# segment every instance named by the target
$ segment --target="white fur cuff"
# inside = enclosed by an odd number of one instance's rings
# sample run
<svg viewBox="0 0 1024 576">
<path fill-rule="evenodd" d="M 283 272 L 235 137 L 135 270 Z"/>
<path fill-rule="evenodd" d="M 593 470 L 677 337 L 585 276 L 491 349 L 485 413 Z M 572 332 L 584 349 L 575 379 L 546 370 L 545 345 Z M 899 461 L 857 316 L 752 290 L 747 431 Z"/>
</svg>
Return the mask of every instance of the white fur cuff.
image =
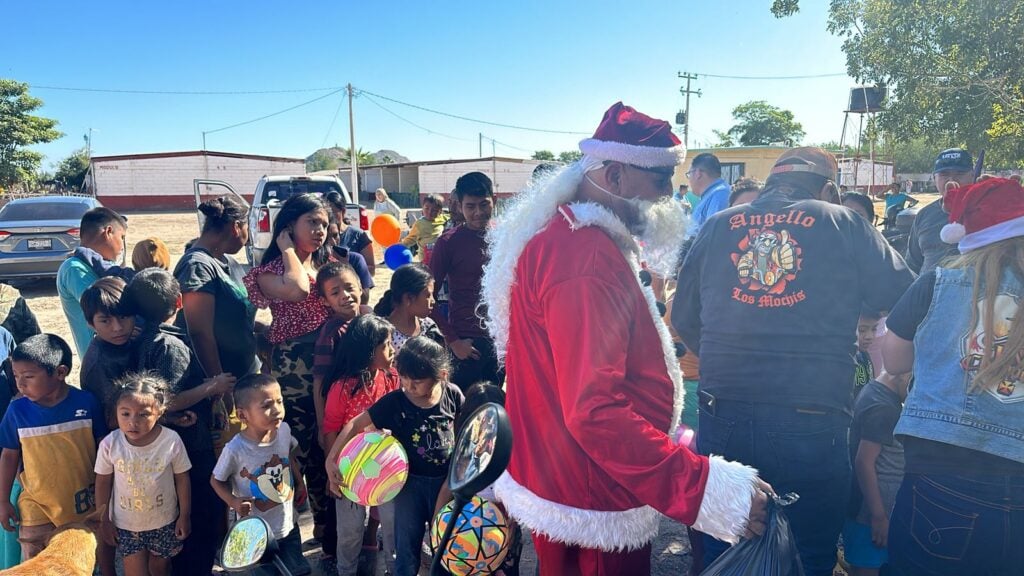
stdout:
<svg viewBox="0 0 1024 576">
<path fill-rule="evenodd" d="M 693 528 L 720 540 L 735 544 L 744 535 L 756 487 L 758 473 L 755 469 L 737 462 L 727 461 L 721 457 L 712 455 L 709 459 L 709 472 L 700 508 Z"/>
<path fill-rule="evenodd" d="M 636 550 L 656 539 L 661 515 L 651 507 L 647 506 L 621 511 L 598 511 L 581 509 L 544 499 L 516 481 L 509 473 L 505 472 L 494 485 L 495 495 L 517 522 L 553 541 L 565 544 L 608 551 Z"/>
</svg>

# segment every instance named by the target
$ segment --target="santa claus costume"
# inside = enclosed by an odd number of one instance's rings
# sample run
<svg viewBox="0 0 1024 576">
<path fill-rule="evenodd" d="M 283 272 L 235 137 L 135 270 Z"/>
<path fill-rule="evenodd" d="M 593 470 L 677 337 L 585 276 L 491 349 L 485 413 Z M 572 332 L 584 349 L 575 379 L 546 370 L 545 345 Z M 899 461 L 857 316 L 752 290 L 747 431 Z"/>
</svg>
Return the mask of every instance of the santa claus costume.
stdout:
<svg viewBox="0 0 1024 576">
<path fill-rule="evenodd" d="M 609 209 L 595 203 L 574 201 L 587 168 L 608 160 L 643 168 L 674 167 L 683 161 L 686 152 L 666 122 L 653 119 L 619 103 L 609 109 L 595 135 L 579 144 L 585 158 L 523 193 L 490 233 L 491 258 L 485 269 L 482 294 L 488 311 L 487 324 L 507 369 L 507 407 L 515 440 L 510 466 L 495 486 L 495 493 L 515 519 L 532 530 L 542 575 L 593 574 L 647 574 L 650 570 L 650 548 L 662 514 L 724 540 L 736 542 L 744 532 L 756 486 L 757 471 L 737 463 L 697 455 L 672 441 L 682 407 L 683 383 L 671 337 L 658 312 L 653 293 L 638 280 L 640 249 L 624 222 Z"/>
</svg>

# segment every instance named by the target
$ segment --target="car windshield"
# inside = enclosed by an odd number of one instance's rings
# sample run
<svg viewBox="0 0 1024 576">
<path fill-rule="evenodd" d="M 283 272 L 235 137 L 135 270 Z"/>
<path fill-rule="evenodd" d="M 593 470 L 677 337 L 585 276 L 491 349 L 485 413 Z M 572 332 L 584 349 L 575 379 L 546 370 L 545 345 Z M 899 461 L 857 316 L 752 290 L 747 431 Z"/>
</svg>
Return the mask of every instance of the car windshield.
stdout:
<svg viewBox="0 0 1024 576">
<path fill-rule="evenodd" d="M 291 180 L 290 181 L 272 182 L 268 182 L 265 187 L 265 202 L 273 199 L 283 202 L 295 195 L 311 193 L 323 196 L 331 192 L 336 192 L 341 193 L 341 189 L 335 181 Z"/>
<path fill-rule="evenodd" d="M 89 209 L 88 205 L 80 202 L 34 202 L 30 203 L 9 203 L 0 212 L 0 220 L 7 221 L 69 220 L 79 221 L 82 215 Z"/>
</svg>

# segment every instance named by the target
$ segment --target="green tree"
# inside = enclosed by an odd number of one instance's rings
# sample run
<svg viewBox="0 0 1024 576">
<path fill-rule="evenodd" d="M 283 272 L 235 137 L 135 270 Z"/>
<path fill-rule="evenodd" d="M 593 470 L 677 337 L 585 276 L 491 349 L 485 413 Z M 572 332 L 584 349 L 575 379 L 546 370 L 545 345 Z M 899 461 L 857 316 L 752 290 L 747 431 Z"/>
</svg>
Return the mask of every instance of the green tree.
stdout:
<svg viewBox="0 0 1024 576">
<path fill-rule="evenodd" d="M 76 191 L 81 189 L 88 171 L 90 161 L 87 148 L 81 148 L 62 160 L 57 164 L 55 172 L 52 179 L 60 183 L 64 188 L 71 189 Z"/>
<path fill-rule="evenodd" d="M 938 150 L 924 139 L 919 137 L 902 142 L 893 142 L 891 146 L 894 165 L 897 173 L 910 174 L 931 173 Z"/>
<path fill-rule="evenodd" d="M 30 95 L 28 84 L 6 79 L 0 79 L 0 187 L 7 188 L 16 183 L 29 181 L 38 170 L 43 157 L 41 153 L 28 150 L 29 146 L 53 141 L 61 137 L 62 133 L 56 129 L 57 121 L 31 114 L 42 105 L 43 101 Z"/>
<path fill-rule="evenodd" d="M 576 161 L 582 158 L 582 152 L 578 150 L 573 150 L 569 151 L 564 151 L 559 154 L 558 159 L 561 162 L 568 164 Z"/>
<path fill-rule="evenodd" d="M 361 148 L 357 148 L 356 153 L 356 159 L 359 166 L 364 166 L 378 163 L 373 153 L 366 151 Z M 341 165 L 349 166 L 351 157 L 350 148 L 341 148 L 343 154 L 340 160 Z"/>
<path fill-rule="evenodd" d="M 720 141 L 710 146 L 714 148 L 722 148 L 735 146 L 735 138 L 728 131 L 712 130 L 715 135 Z"/>
<path fill-rule="evenodd" d="M 777 143 L 798 143 L 805 133 L 801 124 L 795 121 L 793 113 L 771 105 L 764 101 L 751 101 L 736 107 L 731 113 L 736 123 L 726 133 L 742 146 L 766 145 Z"/>
<path fill-rule="evenodd" d="M 988 166 L 1024 167 L 1024 46 L 1020 32 L 1024 26 L 1024 4 L 1018 0 L 987 0 L 979 3 L 960 0 L 831 0 L 827 29 L 842 38 L 848 73 L 861 82 L 885 84 L 890 90 L 885 109 L 878 116 L 880 128 L 898 143 L 921 139 L 935 151 L 952 146 L 965 146 L 975 152 L 986 149 Z M 797 10 L 776 10 L 772 12 L 781 17 Z"/>
<path fill-rule="evenodd" d="M 555 160 L 555 156 L 551 151 L 547 150 L 539 150 L 534 153 L 531 158 L 535 160 L 550 161 Z"/>
<path fill-rule="evenodd" d="M 774 0 L 771 7 L 771 11 L 776 18 L 780 18 L 793 15 L 799 11 L 799 0 Z"/>
</svg>

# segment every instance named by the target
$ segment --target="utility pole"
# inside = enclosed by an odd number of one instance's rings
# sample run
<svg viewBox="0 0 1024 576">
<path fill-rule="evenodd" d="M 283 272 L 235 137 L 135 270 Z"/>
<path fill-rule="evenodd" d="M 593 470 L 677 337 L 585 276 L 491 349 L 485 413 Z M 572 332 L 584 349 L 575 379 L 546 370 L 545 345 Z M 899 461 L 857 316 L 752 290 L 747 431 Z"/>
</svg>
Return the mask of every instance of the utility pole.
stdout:
<svg viewBox="0 0 1024 576">
<path fill-rule="evenodd" d="M 481 131 L 480 133 L 478 133 L 479 137 L 478 146 L 478 156 L 479 158 L 483 158 L 482 146 L 483 136 Z"/>
<path fill-rule="evenodd" d="M 354 133 L 353 96 L 353 91 L 351 83 L 347 84 L 350 131 L 350 166 L 351 170 L 350 191 L 354 202 L 359 203 L 358 176 L 357 152 Z"/>
<path fill-rule="evenodd" d="M 688 130 L 690 119 L 690 94 L 696 94 L 699 98 L 701 95 L 701 90 L 691 90 L 691 81 L 698 79 L 697 75 L 685 72 L 683 73 L 677 73 L 678 77 L 686 80 L 686 88 L 680 88 L 680 92 L 685 96 L 684 129 L 684 145 L 688 146 Z"/>
</svg>

